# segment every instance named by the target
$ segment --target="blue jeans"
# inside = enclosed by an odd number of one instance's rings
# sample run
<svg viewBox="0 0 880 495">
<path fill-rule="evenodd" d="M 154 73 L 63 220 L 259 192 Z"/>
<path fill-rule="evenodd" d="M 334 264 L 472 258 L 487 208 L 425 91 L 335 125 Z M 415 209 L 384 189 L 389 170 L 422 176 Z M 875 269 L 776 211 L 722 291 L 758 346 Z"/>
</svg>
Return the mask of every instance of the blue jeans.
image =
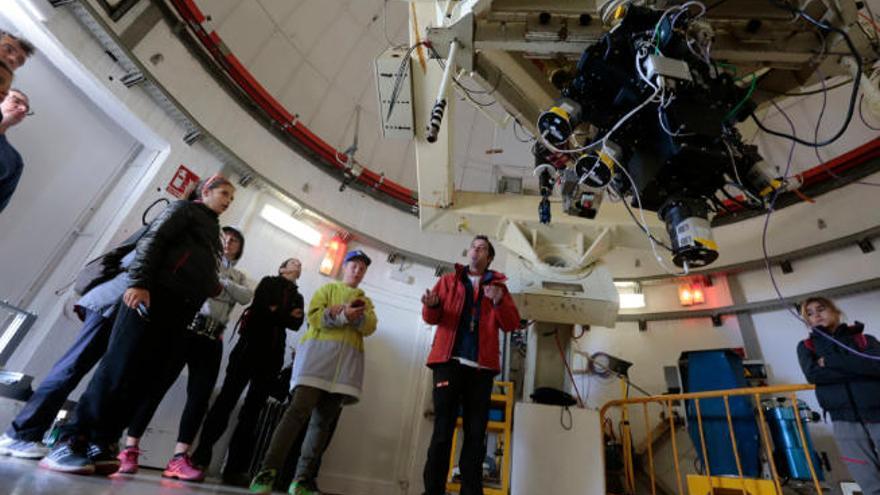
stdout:
<svg viewBox="0 0 880 495">
<path fill-rule="evenodd" d="M 29 441 L 40 441 L 66 400 L 68 396 L 105 353 L 114 321 L 113 314 L 107 319 L 100 313 L 86 309 L 85 321 L 74 343 L 56 363 L 12 423 L 6 434 L 17 439 Z"/>
</svg>

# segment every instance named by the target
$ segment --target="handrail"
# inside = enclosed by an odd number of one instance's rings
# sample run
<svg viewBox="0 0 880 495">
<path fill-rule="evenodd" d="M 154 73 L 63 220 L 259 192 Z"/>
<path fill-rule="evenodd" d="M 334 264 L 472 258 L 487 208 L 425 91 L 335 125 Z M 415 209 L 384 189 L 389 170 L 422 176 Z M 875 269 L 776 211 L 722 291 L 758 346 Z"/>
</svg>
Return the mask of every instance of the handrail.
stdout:
<svg viewBox="0 0 880 495">
<path fill-rule="evenodd" d="M 607 402 L 600 410 L 600 416 L 604 416 L 607 411 L 610 407 L 619 407 L 625 405 L 645 403 L 688 400 L 694 399 L 711 398 L 720 398 L 725 395 L 732 396 L 738 396 L 760 394 L 779 394 L 787 392 L 793 392 L 814 390 L 816 386 L 807 384 L 800 384 L 798 385 L 780 385 L 761 387 L 751 387 L 711 391 L 697 392 L 678 394 L 669 394 L 646 397 L 637 397 L 626 399 L 618 399 Z"/>
<path fill-rule="evenodd" d="M 608 421 L 607 414 L 611 408 L 620 408 L 621 423 L 627 423 L 626 435 L 628 431 L 627 407 L 640 404 L 644 411 L 644 426 L 649 442 L 647 450 L 648 460 L 642 466 L 648 466 L 651 494 L 657 494 L 657 480 L 654 470 L 654 454 L 652 433 L 648 410 L 648 404 L 658 404 L 667 416 L 661 421 L 669 421 L 671 445 L 674 465 L 675 483 L 680 495 L 685 494 L 679 455 L 681 449 L 676 440 L 676 422 L 672 413 L 672 404 L 681 401 L 692 401 L 696 418 L 690 427 L 691 439 L 697 452 L 702 454 L 703 474 L 686 474 L 688 492 L 719 489 L 723 488 L 747 495 L 772 492 L 782 495 L 782 486 L 774 455 L 773 437 L 765 417 L 762 398 L 782 396 L 791 401 L 791 405 L 779 405 L 774 408 L 790 408 L 794 414 L 797 438 L 803 451 L 815 494 L 823 493 L 819 478 L 822 472 L 814 465 L 813 452 L 801 417 L 802 411 L 796 392 L 815 390 L 813 385 L 802 384 L 741 388 L 618 399 L 605 403 L 600 410 L 599 417 L 601 426 Z M 753 474 L 745 475 L 744 461 L 739 450 L 730 404 L 730 396 L 754 399 L 754 418 L 756 422 L 758 439 L 771 474 L 771 479 L 758 478 Z M 723 400 L 727 433 L 737 472 L 722 472 L 713 476 L 710 466 L 709 454 L 722 454 L 727 447 L 719 450 L 717 420 L 713 420 L 716 441 L 710 450 L 708 437 L 704 432 L 703 412 L 700 406 L 701 400 Z M 627 438 L 622 438 L 624 469 L 622 473 L 626 493 L 633 494 L 637 492 L 636 477 L 631 467 L 634 463 L 632 450 L 628 448 Z M 774 416 L 778 422 L 780 411 L 776 411 Z M 726 466 L 722 461 L 711 466 Z M 696 424 L 699 436 L 692 430 Z M 744 417 L 738 416 L 736 421 L 742 421 Z M 750 457 L 749 466 L 756 458 Z M 807 481 L 804 474 L 799 480 Z M 603 460 L 606 452 L 602 449 Z"/>
</svg>

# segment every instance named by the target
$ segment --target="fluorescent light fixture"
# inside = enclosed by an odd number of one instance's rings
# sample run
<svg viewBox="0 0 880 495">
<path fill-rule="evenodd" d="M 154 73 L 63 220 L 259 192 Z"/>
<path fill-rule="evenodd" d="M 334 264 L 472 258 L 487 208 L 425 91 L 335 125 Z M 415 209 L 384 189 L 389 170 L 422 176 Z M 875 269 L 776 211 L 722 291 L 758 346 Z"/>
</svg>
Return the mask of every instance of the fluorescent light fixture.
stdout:
<svg viewBox="0 0 880 495">
<path fill-rule="evenodd" d="M 277 227 L 307 243 L 316 246 L 320 245 L 322 236 L 320 232 L 307 224 L 294 218 L 281 210 L 271 205 L 265 205 L 260 214 L 263 219 Z"/>
<path fill-rule="evenodd" d="M 619 294 L 619 309 L 636 309 L 645 308 L 646 306 L 645 298 L 644 294 L 638 293 L 633 293 L 629 294 Z"/>
<path fill-rule="evenodd" d="M 36 6 L 33 2 L 33 0 L 18 0 L 17 3 L 21 5 L 33 18 L 42 23 L 46 23 L 47 19 L 42 9 Z"/>
</svg>

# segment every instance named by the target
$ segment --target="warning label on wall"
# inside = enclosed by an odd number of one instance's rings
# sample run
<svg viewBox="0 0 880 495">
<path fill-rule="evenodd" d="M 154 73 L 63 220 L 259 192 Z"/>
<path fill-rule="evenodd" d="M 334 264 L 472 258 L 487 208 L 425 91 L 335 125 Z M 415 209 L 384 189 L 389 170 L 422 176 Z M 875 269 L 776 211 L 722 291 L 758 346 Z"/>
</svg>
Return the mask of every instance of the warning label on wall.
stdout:
<svg viewBox="0 0 880 495">
<path fill-rule="evenodd" d="M 180 199 L 185 199 L 192 190 L 192 189 L 196 187 L 200 179 L 200 177 L 183 165 L 180 165 L 178 169 L 166 188 L 166 191 L 172 195 Z"/>
</svg>

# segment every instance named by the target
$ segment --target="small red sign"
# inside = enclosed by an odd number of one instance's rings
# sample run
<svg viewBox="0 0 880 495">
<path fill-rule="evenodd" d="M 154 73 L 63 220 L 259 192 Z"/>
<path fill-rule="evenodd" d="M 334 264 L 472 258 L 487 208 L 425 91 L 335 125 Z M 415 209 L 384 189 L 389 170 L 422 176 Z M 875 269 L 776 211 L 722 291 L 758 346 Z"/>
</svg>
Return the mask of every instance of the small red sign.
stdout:
<svg viewBox="0 0 880 495">
<path fill-rule="evenodd" d="M 167 192 L 180 199 L 183 199 L 187 197 L 194 187 L 196 187 L 200 177 L 183 165 L 180 165 L 178 169 L 166 188 Z"/>
</svg>

